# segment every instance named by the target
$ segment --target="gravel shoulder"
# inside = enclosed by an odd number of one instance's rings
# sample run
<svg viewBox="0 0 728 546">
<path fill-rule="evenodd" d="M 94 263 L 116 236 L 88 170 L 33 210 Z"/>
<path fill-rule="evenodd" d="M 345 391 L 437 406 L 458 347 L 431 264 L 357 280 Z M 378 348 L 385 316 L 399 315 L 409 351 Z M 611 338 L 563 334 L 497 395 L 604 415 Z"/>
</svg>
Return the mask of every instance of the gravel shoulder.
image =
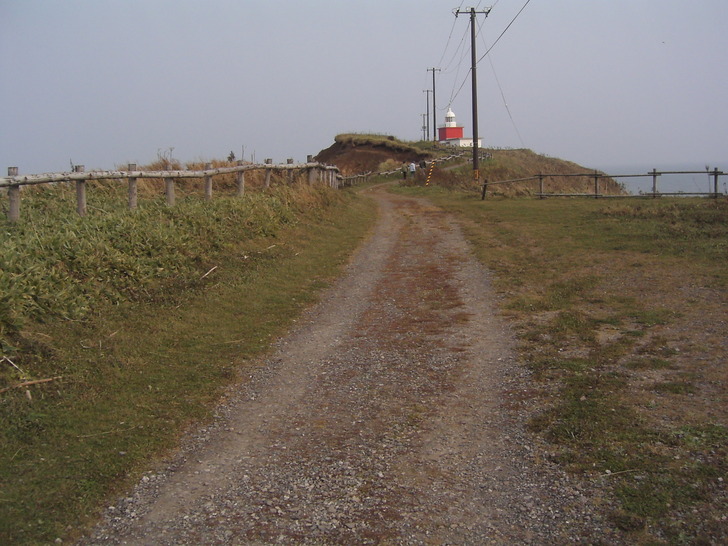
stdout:
<svg viewBox="0 0 728 546">
<path fill-rule="evenodd" d="M 549 452 L 524 427 L 533 408 L 527 373 L 515 358 L 513 332 L 496 311 L 497 301 L 486 271 L 476 261 L 453 219 L 426 201 L 393 195 L 379 187 L 369 191 L 379 204 L 380 218 L 372 235 L 354 257 L 344 277 L 298 323 L 298 327 L 278 343 L 276 350 L 220 407 L 217 421 L 186 440 L 177 455 L 146 476 L 134 489 L 107 509 L 102 521 L 80 544 L 509 544 L 618 543 L 624 541 L 600 515 L 600 490 L 565 474 L 549 462 Z"/>
</svg>

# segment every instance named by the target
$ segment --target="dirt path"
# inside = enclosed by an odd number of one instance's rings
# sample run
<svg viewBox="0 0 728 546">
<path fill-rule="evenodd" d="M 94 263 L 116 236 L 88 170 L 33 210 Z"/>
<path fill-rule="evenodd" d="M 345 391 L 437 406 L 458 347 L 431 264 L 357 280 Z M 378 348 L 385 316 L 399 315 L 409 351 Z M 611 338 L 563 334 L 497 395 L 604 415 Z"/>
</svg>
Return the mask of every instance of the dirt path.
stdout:
<svg viewBox="0 0 728 546">
<path fill-rule="evenodd" d="M 190 440 L 180 456 L 163 470 L 148 475 L 130 495 L 109 508 L 104 521 L 83 544 L 466 544 L 559 543 L 595 540 L 618 541 L 591 509 L 591 492 L 546 464 L 543 452 L 523 430 L 528 410 L 528 382 L 512 351 L 512 333 L 496 313 L 487 273 L 472 259 L 467 245 L 451 217 L 422 200 L 393 196 L 381 189 L 371 192 L 380 205 L 380 218 L 374 233 L 357 254 L 346 275 L 279 345 L 277 352 L 222 409 L 217 423 Z"/>
</svg>

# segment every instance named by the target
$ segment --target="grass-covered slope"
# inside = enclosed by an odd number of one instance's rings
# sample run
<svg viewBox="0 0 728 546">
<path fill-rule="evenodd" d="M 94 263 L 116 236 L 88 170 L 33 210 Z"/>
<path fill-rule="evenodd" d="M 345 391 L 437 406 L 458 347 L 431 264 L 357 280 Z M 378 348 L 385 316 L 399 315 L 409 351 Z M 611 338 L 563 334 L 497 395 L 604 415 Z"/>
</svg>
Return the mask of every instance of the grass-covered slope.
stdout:
<svg viewBox="0 0 728 546">
<path fill-rule="evenodd" d="M 389 135 L 366 134 L 341 134 L 336 136 L 334 144 L 317 155 L 315 160 L 339 166 L 347 176 L 364 172 L 388 171 L 398 169 L 404 163 L 427 161 L 436 161 L 435 166 L 430 177 L 430 184 L 480 191 L 485 180 L 489 181 L 489 195 L 524 196 L 537 194 L 540 189 L 538 181 L 497 184 L 501 181 L 533 177 L 540 174 L 567 175 L 591 173 L 595 170 L 568 161 L 539 154 L 527 149 L 500 149 L 484 148 L 480 150 L 480 178 L 476 184 L 472 171 L 472 149 L 447 146 L 430 141 L 406 142 Z M 594 182 L 592 177 L 579 177 L 565 178 L 555 176 L 544 178 L 544 193 L 594 193 Z M 600 179 L 600 194 L 617 195 L 625 193 L 623 187 L 613 179 Z M 429 172 L 419 172 L 415 179 L 410 178 L 408 183 L 414 185 L 423 183 Z M 444 163 L 437 163 L 438 159 L 452 156 L 454 154 L 462 154 L 461 159 Z"/>
<path fill-rule="evenodd" d="M 371 204 L 346 191 L 300 185 L 247 193 L 244 198 L 217 196 L 209 202 L 179 193 L 178 204 L 172 208 L 146 198 L 135 213 L 125 209 L 124 188 L 98 187 L 89 188 L 90 215 L 83 219 L 75 215 L 72 189 L 57 187 L 36 193 L 24 191 L 22 220 L 16 225 L 3 224 L 0 239 L 3 346 L 0 358 L 0 544 L 44 544 L 72 538 L 110 495 L 120 491 L 146 469 L 155 456 L 174 446 L 183 429 L 208 418 L 224 387 L 239 378 L 276 336 L 280 336 L 321 287 L 334 278 L 369 226 L 374 215 Z"/>
</svg>

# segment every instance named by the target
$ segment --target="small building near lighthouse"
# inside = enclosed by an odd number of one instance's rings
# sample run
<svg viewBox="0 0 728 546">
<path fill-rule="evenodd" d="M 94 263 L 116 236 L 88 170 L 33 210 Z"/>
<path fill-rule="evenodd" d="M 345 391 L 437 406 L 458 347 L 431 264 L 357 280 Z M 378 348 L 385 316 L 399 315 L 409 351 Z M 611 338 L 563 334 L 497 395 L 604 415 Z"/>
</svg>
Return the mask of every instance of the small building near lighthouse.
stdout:
<svg viewBox="0 0 728 546">
<path fill-rule="evenodd" d="M 458 147 L 473 147 L 473 138 L 463 138 L 464 131 L 464 127 L 458 126 L 453 111 L 449 108 L 445 118 L 445 125 L 438 128 L 438 143 Z M 481 140 L 478 138 L 478 146 L 481 147 Z"/>
</svg>

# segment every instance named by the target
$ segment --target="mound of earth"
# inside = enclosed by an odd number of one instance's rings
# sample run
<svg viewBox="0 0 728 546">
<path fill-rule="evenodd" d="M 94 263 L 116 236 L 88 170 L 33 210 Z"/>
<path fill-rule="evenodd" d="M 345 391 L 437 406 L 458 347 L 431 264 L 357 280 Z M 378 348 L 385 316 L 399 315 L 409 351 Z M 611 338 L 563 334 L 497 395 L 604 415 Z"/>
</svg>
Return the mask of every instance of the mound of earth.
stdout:
<svg viewBox="0 0 728 546">
<path fill-rule="evenodd" d="M 384 139 L 377 141 L 367 141 L 352 139 L 341 139 L 337 137 L 333 145 L 321 151 L 314 159 L 318 162 L 337 166 L 344 176 L 371 171 L 377 171 L 382 164 L 388 161 L 395 164 L 414 162 L 419 162 L 430 157 L 429 153 L 418 151 L 408 146 L 397 146 L 394 141 Z"/>
</svg>

